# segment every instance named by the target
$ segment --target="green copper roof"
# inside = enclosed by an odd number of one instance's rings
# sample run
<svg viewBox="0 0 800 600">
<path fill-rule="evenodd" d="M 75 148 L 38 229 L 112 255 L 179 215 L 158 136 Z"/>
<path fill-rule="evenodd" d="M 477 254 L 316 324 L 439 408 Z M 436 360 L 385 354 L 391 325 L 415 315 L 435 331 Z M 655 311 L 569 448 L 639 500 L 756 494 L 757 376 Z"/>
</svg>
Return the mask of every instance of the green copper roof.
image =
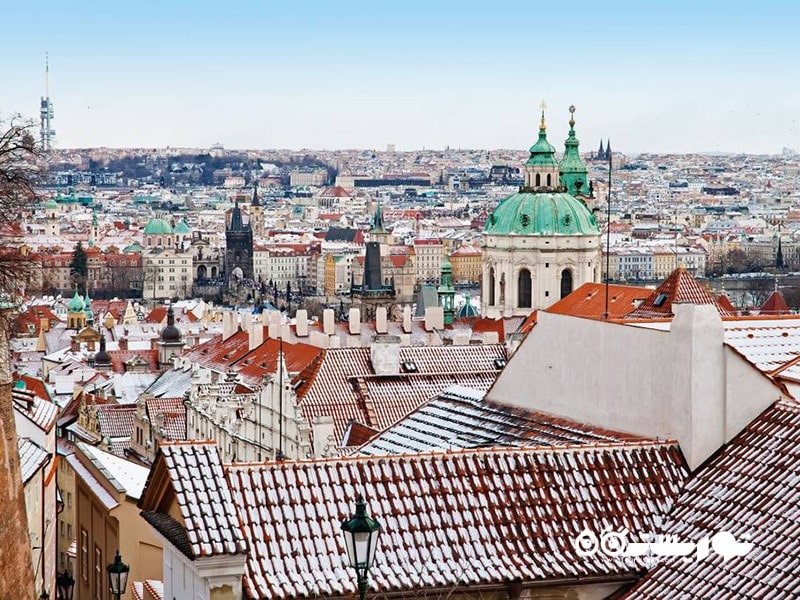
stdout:
<svg viewBox="0 0 800 600">
<path fill-rule="evenodd" d="M 155 235 L 165 235 L 172 234 L 173 230 L 168 221 L 162 218 L 154 218 L 149 221 L 144 230 L 144 234 Z"/>
<path fill-rule="evenodd" d="M 144 247 L 140 243 L 135 241 L 131 244 L 122 250 L 123 254 L 143 253 Z"/>
<path fill-rule="evenodd" d="M 45 204 L 44 207 L 46 209 L 57 209 L 59 206 L 57 202 L 51 197 Z"/>
<path fill-rule="evenodd" d="M 174 233 L 179 234 L 187 234 L 192 233 L 190 229 L 183 219 L 174 227 Z"/>
<path fill-rule="evenodd" d="M 555 158 L 555 148 L 547 141 L 546 132 L 546 127 L 543 111 L 539 128 L 539 135 L 538 139 L 530 149 L 531 156 L 526 163 L 527 165 L 544 166 L 555 166 L 558 164 Z"/>
<path fill-rule="evenodd" d="M 69 302 L 67 306 L 69 313 L 78 313 L 83 312 L 85 308 L 85 304 L 82 298 L 78 293 L 76 288 L 73 298 Z"/>
<path fill-rule="evenodd" d="M 518 192 L 501 201 L 489 218 L 484 229 L 484 233 L 494 235 L 599 235 L 600 232 L 594 216 L 581 201 L 566 193 L 544 193 Z"/>
<path fill-rule="evenodd" d="M 573 195 L 582 194 L 587 196 L 590 192 L 587 179 L 587 168 L 579 153 L 579 142 L 576 137 L 574 127 L 575 123 L 574 116 L 575 106 L 570 106 L 571 117 L 569 123 L 570 127 L 567 140 L 565 142 L 565 153 L 559 165 L 559 169 L 561 176 L 561 184 L 567 188 L 567 192 Z"/>
</svg>

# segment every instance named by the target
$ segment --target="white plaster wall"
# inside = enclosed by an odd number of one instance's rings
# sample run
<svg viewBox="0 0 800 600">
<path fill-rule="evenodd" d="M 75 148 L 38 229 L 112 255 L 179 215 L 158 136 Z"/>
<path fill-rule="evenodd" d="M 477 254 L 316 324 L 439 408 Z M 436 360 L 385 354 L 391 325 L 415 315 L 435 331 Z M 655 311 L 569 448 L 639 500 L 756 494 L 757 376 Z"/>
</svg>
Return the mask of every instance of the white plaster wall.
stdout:
<svg viewBox="0 0 800 600">
<path fill-rule="evenodd" d="M 722 444 L 730 439 L 782 394 L 770 381 L 723 343 L 722 323 L 714 307 L 676 305 L 672 333 L 540 312 L 538 323 L 516 352 L 487 395 L 488 399 L 548 412 L 603 427 L 649 436 L 678 439 L 691 468 L 695 468 Z"/>
</svg>

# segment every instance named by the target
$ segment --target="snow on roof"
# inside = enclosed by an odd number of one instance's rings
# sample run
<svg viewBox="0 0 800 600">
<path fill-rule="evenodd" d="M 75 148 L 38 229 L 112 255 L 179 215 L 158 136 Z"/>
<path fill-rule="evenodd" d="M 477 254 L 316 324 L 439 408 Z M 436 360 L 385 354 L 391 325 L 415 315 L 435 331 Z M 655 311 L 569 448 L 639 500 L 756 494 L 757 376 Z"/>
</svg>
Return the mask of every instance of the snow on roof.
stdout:
<svg viewBox="0 0 800 600">
<path fill-rule="evenodd" d="M 147 487 L 139 504 L 143 517 L 190 558 L 243 553 L 248 547 L 243 535 L 233 502 L 230 489 L 226 481 L 216 444 L 212 442 L 182 442 L 161 444 L 151 472 L 160 474 L 166 471 L 169 483 L 174 491 L 182 519 L 182 524 L 166 513 L 158 512 L 159 477 L 150 475 L 147 481 Z"/>
<path fill-rule="evenodd" d="M 26 484 L 35 474 L 48 460 L 50 456 L 46 450 L 28 438 L 18 438 L 18 448 L 20 463 L 21 476 L 23 484 Z"/>
<path fill-rule="evenodd" d="M 97 447 L 86 444 L 82 442 L 78 442 L 77 446 L 83 453 L 104 475 L 117 490 L 136 500 L 140 497 L 149 473 L 149 469 L 110 453 L 104 451 Z"/>
<path fill-rule="evenodd" d="M 80 477 L 86 485 L 104 506 L 108 511 L 114 508 L 120 504 L 106 489 L 94 475 L 81 461 L 75 453 L 66 456 L 67 461 L 74 471 L 77 477 Z"/>
<path fill-rule="evenodd" d="M 800 572 L 800 525 L 797 520 L 800 503 L 800 477 L 797 473 L 797 456 L 800 445 L 800 404 L 780 400 L 752 422 L 689 480 L 677 500 L 663 531 L 683 542 L 697 543 L 722 531 L 728 531 L 737 541 L 754 543 L 754 549 L 744 556 L 726 560 L 714 551 L 704 560 L 667 559 L 652 570 L 624 597 L 633 600 L 654 600 L 669 597 L 692 599 L 719 598 L 782 598 L 797 597 L 800 589 L 796 573 Z"/>
<path fill-rule="evenodd" d="M 544 413 L 484 400 L 485 392 L 452 385 L 396 423 L 390 426 L 357 451 L 361 455 L 376 455 L 499 447 L 600 445 L 611 442 L 646 441 L 644 438 L 620 432 L 607 430 Z"/>
<path fill-rule="evenodd" d="M 350 595 L 356 588 L 355 575 L 347 564 L 341 522 L 352 514 L 356 497 L 362 493 L 367 500 L 368 511 L 383 525 L 377 555 L 369 575 L 373 592 L 407 593 L 422 589 L 430 592 L 504 584 L 509 581 L 550 582 L 596 577 L 623 580 L 643 564 L 632 565 L 600 554 L 585 558 L 578 556 L 571 541 L 581 531 L 651 531 L 657 518 L 669 511 L 688 473 L 676 443 L 631 442 L 590 447 L 517 448 L 225 466 L 237 512 L 251 549 L 244 578 L 244 592 L 247 597 L 291 598 Z"/>
</svg>

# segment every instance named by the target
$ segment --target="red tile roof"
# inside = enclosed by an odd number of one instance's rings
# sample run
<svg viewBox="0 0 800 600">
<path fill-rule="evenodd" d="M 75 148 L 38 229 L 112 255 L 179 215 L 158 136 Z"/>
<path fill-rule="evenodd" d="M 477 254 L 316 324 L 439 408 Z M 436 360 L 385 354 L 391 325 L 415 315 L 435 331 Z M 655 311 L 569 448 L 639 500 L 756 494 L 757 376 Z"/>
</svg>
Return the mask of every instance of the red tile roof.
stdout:
<svg viewBox="0 0 800 600">
<path fill-rule="evenodd" d="M 721 295 L 717 297 L 717 303 L 721 308 L 729 313 L 729 314 L 734 315 L 737 313 L 736 308 L 732 304 L 725 294 L 721 294 Z"/>
<path fill-rule="evenodd" d="M 240 554 L 246 551 L 247 547 L 223 470 L 215 441 L 202 442 L 178 442 L 161 444 L 138 505 L 143 511 L 142 516 L 186 554 L 191 558 L 221 555 Z M 161 477 L 167 478 L 182 518 L 182 524 L 160 512 L 163 491 L 158 484 Z"/>
<path fill-rule="evenodd" d="M 771 315 L 786 314 L 790 313 L 791 311 L 780 292 L 776 290 L 770 296 L 764 304 L 759 309 L 759 314 Z"/>
<path fill-rule="evenodd" d="M 595 577 L 626 579 L 635 568 L 600 555 L 584 558 L 577 555 L 571 541 L 583 529 L 601 532 L 606 529 L 640 531 L 654 526 L 654 519 L 668 510 L 686 478 L 686 467 L 675 443 L 636 443 L 584 448 L 519 448 L 227 466 L 226 471 L 235 506 L 252 551 L 248 555 L 243 585 L 247 598 L 289 598 L 351 595 L 356 588 L 354 572 L 346 564 L 341 522 L 351 515 L 356 495 L 363 494 L 368 502 L 368 510 L 383 526 L 375 563 L 370 571 L 370 585 L 374 591 L 398 593 L 461 591 L 518 580 L 525 582 L 554 582 Z"/>
<path fill-rule="evenodd" d="M 44 399 L 35 394 L 32 390 L 15 388 L 12 389 L 12 400 L 14 404 L 14 408 L 45 432 L 49 432 L 55 424 L 59 413 L 59 407 L 53 402 Z"/>
<path fill-rule="evenodd" d="M 342 440 L 347 424 L 354 420 L 371 427 L 383 428 L 437 393 L 457 382 L 451 377 L 428 378 L 426 386 L 414 391 L 414 386 L 426 382 L 425 378 L 402 377 L 400 373 L 394 381 L 396 396 L 374 397 L 369 405 L 361 395 L 352 378 L 375 376 L 370 359 L 370 347 L 329 349 L 293 379 L 303 415 L 310 423 L 317 416 L 331 416 L 334 420 L 336 440 Z M 419 374 L 460 374 L 496 371 L 495 359 L 507 357 L 503 345 L 484 345 L 400 347 L 400 363 L 413 362 Z"/>
<path fill-rule="evenodd" d="M 100 432 L 103 437 L 116 438 L 130 438 L 132 434 L 134 425 L 134 419 L 136 412 L 136 405 L 131 405 L 109 404 L 96 406 L 97 414 L 100 427 Z"/>
<path fill-rule="evenodd" d="M 238 360 L 235 364 L 245 383 L 257 385 L 262 383 L 262 379 L 265 374 L 276 373 L 281 344 L 279 340 L 272 338 L 267 338 L 261 345 Z M 283 349 L 284 360 L 289 373 L 298 373 L 310 365 L 323 351 L 318 347 L 303 343 L 295 343 L 283 342 Z"/>
<path fill-rule="evenodd" d="M 606 306 L 606 286 L 602 283 L 587 282 L 562 299 L 546 309 L 546 312 L 589 318 L 601 319 L 605 316 Z M 653 293 L 651 289 L 640 287 L 608 284 L 608 312 L 610 318 L 621 318 L 630 312 Z"/>
<path fill-rule="evenodd" d="M 126 364 L 133 359 L 138 358 L 145 362 L 147 372 L 159 372 L 158 359 L 158 349 L 150 350 L 117 350 L 108 352 L 112 362 L 112 370 L 116 373 L 122 373 L 126 372 Z"/>
<path fill-rule="evenodd" d="M 688 599 L 723 598 L 797 598 L 800 594 L 800 523 L 797 516 L 800 503 L 800 481 L 797 458 L 800 447 L 800 405 L 783 400 L 769 408 L 695 473 L 681 492 L 663 530 L 681 541 L 695 543 L 722 531 L 730 532 L 737 540 L 753 543 L 755 548 L 744 556 L 726 559 L 712 551 L 704 560 L 668 559 L 653 569 L 624 597 L 630 599 L 684 598 Z"/>
<path fill-rule="evenodd" d="M 672 303 L 688 303 L 700 305 L 714 305 L 722 316 L 728 316 L 729 313 L 720 306 L 713 295 L 702 287 L 692 275 L 683 267 L 679 267 L 634 310 L 627 314 L 625 318 L 650 318 L 673 317 Z"/>
</svg>

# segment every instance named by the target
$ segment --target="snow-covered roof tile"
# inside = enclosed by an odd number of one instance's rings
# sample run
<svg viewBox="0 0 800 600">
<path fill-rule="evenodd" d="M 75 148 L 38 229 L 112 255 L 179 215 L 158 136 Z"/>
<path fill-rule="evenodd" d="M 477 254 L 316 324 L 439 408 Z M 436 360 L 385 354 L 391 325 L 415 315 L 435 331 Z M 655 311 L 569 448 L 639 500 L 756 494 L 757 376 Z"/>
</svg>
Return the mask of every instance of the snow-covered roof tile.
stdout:
<svg viewBox="0 0 800 600">
<path fill-rule="evenodd" d="M 689 480 L 677 499 L 662 532 L 694 544 L 721 532 L 731 533 L 737 541 L 754 543 L 753 549 L 743 556 L 726 559 L 714 550 L 704 560 L 666 559 L 653 569 L 624 597 L 630 599 L 653 600 L 670 597 L 692 599 L 745 597 L 774 598 L 796 598 L 800 593 L 800 580 L 795 576 L 800 570 L 800 475 L 798 471 L 798 455 L 800 451 L 800 405 L 793 401 L 779 401 L 752 422 Z"/>
<path fill-rule="evenodd" d="M 688 473 L 675 443 L 630 442 L 589 447 L 499 449 L 225 466 L 237 511 L 250 546 L 244 581 L 246 597 L 293 598 L 352 594 L 356 587 L 353 570 L 347 565 L 341 522 L 351 515 L 357 494 L 365 495 L 370 513 L 383 525 L 377 556 L 369 575 L 373 592 L 403 592 L 445 590 L 455 587 L 498 585 L 515 580 L 549 582 L 596 577 L 623 579 L 638 568 L 599 554 L 584 558 L 576 553 L 571 540 L 585 528 L 599 533 L 606 529 L 652 530 L 655 519 L 669 510 Z M 317 577 L 291 576 L 300 573 L 320 573 Z"/>
</svg>

